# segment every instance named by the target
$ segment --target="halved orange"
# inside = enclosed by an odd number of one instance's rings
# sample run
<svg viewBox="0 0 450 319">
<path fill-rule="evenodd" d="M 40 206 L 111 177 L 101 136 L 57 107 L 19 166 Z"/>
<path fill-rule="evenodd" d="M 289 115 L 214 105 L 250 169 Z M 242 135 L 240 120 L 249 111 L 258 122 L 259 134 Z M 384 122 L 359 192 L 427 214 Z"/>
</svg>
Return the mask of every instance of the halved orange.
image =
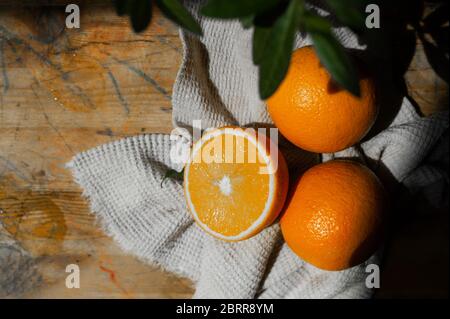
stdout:
<svg viewBox="0 0 450 319">
<path fill-rule="evenodd" d="M 250 238 L 272 223 L 281 211 L 285 200 L 288 187 L 288 172 L 285 160 L 274 143 L 266 135 L 258 133 L 254 130 L 235 127 L 224 127 L 207 132 L 193 146 L 191 155 L 184 171 L 184 188 L 187 206 L 194 219 L 203 230 L 217 238 L 228 241 L 237 241 Z"/>
</svg>

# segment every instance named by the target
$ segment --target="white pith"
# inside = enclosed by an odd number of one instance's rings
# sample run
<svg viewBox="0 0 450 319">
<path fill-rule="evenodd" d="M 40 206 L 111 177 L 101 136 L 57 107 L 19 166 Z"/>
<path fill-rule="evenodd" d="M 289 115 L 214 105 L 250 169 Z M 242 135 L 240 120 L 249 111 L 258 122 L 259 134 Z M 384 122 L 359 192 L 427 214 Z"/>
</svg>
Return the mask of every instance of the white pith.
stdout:
<svg viewBox="0 0 450 319">
<path fill-rule="evenodd" d="M 227 196 L 231 195 L 232 191 L 232 187 L 230 178 L 226 175 L 225 174 L 222 178 L 217 184 L 218 185 L 220 190 L 223 195 Z"/>
</svg>

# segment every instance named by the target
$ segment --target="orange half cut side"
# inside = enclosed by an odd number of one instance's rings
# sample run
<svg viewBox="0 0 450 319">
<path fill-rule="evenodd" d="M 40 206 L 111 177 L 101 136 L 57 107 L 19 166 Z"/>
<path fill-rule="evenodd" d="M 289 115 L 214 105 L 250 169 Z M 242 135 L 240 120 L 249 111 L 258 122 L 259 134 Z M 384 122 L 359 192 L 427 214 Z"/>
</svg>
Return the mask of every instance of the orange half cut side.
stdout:
<svg viewBox="0 0 450 319">
<path fill-rule="evenodd" d="M 228 241 L 237 241 L 246 239 L 255 235 L 274 221 L 283 207 L 288 187 L 288 170 L 284 159 L 275 144 L 266 136 L 251 130 L 232 127 L 224 127 L 207 132 L 194 144 L 190 158 L 185 167 L 184 176 L 184 188 L 187 206 L 197 224 L 206 232 L 220 239 Z"/>
</svg>

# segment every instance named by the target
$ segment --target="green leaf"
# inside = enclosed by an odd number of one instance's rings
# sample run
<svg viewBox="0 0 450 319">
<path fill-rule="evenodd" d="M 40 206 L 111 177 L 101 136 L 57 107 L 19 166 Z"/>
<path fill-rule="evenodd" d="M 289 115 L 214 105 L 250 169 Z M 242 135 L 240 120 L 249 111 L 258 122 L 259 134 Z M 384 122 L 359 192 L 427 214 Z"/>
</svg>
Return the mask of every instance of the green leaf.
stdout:
<svg viewBox="0 0 450 319">
<path fill-rule="evenodd" d="M 303 2 L 296 0 L 291 0 L 285 12 L 276 20 L 268 38 L 265 48 L 266 53 L 260 62 L 259 75 L 259 89 L 261 98 L 265 99 L 271 96 L 276 90 L 282 81 L 287 72 L 289 65 L 296 31 L 299 24 Z"/>
<path fill-rule="evenodd" d="M 133 29 L 136 33 L 144 31 L 150 23 L 152 15 L 152 5 L 151 0 L 134 0 L 132 3 L 128 4 L 130 6 L 130 12 L 131 22 Z"/>
<path fill-rule="evenodd" d="M 365 20 L 364 1 L 358 0 L 359 1 L 351 0 L 327 0 L 327 2 L 339 21 L 340 21 L 347 26 L 355 30 L 362 30 L 365 26 Z"/>
<path fill-rule="evenodd" d="M 304 31 L 312 32 L 316 32 L 329 33 L 332 31 L 330 31 L 332 27 L 331 23 L 326 19 L 319 16 L 308 11 L 304 11 L 302 15 L 301 21 L 301 25 L 306 30 Z"/>
<path fill-rule="evenodd" d="M 290 2 L 287 0 L 281 0 L 272 8 L 261 13 L 255 14 L 255 18 L 254 19 L 253 24 L 257 26 L 268 27 L 272 27 L 278 18 L 284 13 L 285 13 Z M 298 0 L 302 2 L 305 0 Z"/>
<path fill-rule="evenodd" d="M 255 25 L 253 33 L 253 44 L 252 51 L 253 61 L 255 65 L 259 65 L 261 62 L 266 52 L 266 46 L 271 33 L 271 29 L 270 27 L 266 27 L 258 26 Z"/>
<path fill-rule="evenodd" d="M 184 167 L 179 173 L 178 171 L 171 169 L 167 170 L 162 180 L 161 181 L 161 189 L 163 186 L 164 181 L 168 178 L 171 178 L 177 180 L 183 181 L 184 177 Z"/>
<path fill-rule="evenodd" d="M 302 22 L 305 29 L 310 35 L 313 41 L 316 52 L 320 60 L 336 83 L 356 96 L 360 96 L 360 91 L 358 75 L 351 60 L 342 46 L 332 33 L 331 29 L 326 30 L 324 27 L 328 21 L 321 17 L 306 12 Z"/>
<path fill-rule="evenodd" d="M 221 18 L 227 19 L 228 18 L 236 18 L 245 17 L 254 14 L 258 14 L 268 10 L 277 5 L 280 0 L 209 0 L 205 6 L 200 11 L 202 15 L 210 17 Z"/>
<path fill-rule="evenodd" d="M 157 0 L 158 7 L 159 7 L 164 15 L 171 20 L 180 26 L 198 35 L 202 35 L 202 30 L 200 26 L 196 20 L 192 16 L 186 8 L 177 0 Z"/>
<path fill-rule="evenodd" d="M 244 29 L 249 29 L 253 24 L 253 22 L 255 17 L 254 15 L 250 15 L 245 17 L 240 18 L 240 20 L 241 24 Z"/>
</svg>

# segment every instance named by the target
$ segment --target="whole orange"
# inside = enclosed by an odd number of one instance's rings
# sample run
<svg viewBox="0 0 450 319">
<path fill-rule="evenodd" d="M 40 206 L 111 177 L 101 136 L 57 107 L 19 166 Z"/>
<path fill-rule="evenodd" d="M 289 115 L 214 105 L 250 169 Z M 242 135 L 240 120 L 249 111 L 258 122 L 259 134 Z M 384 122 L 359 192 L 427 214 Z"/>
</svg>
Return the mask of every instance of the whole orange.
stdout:
<svg viewBox="0 0 450 319">
<path fill-rule="evenodd" d="M 351 146 L 359 141 L 369 130 L 377 117 L 377 107 L 375 101 L 375 89 L 373 81 L 367 77 L 359 80 L 361 94 L 359 98 L 354 96 L 347 91 L 338 87 L 333 81 L 328 72 L 321 64 L 313 48 L 309 46 L 294 50 L 286 77 L 277 90 L 267 101 L 269 114 L 280 131 L 287 139 L 300 148 L 317 153 L 330 152 L 336 152 Z"/>
<path fill-rule="evenodd" d="M 374 173 L 364 166 L 356 162 L 340 160 L 336 160 L 314 166 L 303 174 L 294 186 L 280 222 L 283 236 L 289 247 L 304 260 L 322 269 L 329 270 L 340 270 L 354 266 L 361 263 L 371 256 L 377 248 L 382 232 L 382 218 L 384 207 L 384 188 Z"/>
</svg>

